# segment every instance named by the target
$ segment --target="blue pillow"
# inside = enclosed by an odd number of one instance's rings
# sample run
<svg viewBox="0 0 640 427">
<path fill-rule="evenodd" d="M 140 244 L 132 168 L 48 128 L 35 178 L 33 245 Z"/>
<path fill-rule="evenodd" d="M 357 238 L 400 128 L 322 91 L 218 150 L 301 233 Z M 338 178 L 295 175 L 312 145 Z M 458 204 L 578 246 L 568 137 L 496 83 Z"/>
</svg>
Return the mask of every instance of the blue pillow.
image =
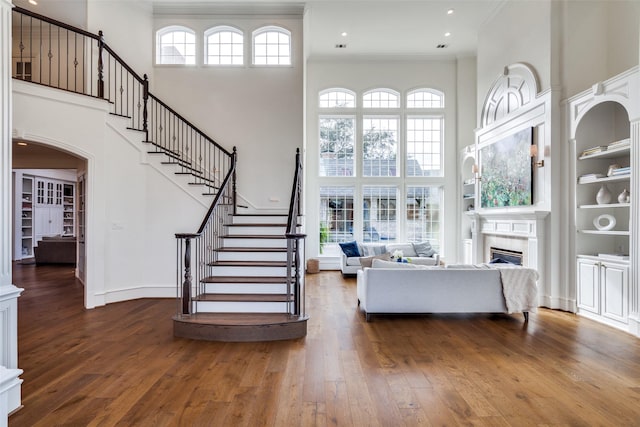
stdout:
<svg viewBox="0 0 640 427">
<path fill-rule="evenodd" d="M 361 255 L 356 241 L 351 241 L 353 242 L 349 242 L 339 243 L 339 244 L 342 250 L 347 257 L 360 257 Z"/>
</svg>

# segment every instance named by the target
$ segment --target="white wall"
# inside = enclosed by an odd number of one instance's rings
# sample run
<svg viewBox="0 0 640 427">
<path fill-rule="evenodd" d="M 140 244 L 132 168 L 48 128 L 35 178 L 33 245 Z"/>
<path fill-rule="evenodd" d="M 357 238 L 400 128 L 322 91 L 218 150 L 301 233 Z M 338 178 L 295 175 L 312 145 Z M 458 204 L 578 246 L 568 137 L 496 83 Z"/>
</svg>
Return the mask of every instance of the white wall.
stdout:
<svg viewBox="0 0 640 427">
<path fill-rule="evenodd" d="M 551 88 L 550 39 L 550 0 L 538 1 L 510 1 L 505 3 L 492 20 L 486 23 L 479 32 L 478 37 L 477 62 L 477 103 L 479 116 L 486 95 L 496 80 L 502 73 L 504 67 L 517 62 L 524 62 L 530 65 L 536 70 L 540 85 L 541 91 Z"/>
<path fill-rule="evenodd" d="M 356 60 L 312 60 L 307 63 L 306 107 L 307 115 L 306 121 L 305 174 L 305 194 L 307 233 L 307 255 L 314 258 L 318 255 L 319 193 L 319 186 L 317 180 L 319 166 L 318 131 L 318 91 L 334 87 L 346 88 L 355 91 L 360 97 L 365 90 L 382 87 L 394 89 L 404 96 L 408 90 L 424 87 L 433 88 L 445 92 L 445 151 L 444 155 L 445 181 L 445 194 L 442 217 L 451 219 L 445 221 L 445 227 L 442 232 L 445 251 L 442 255 L 450 262 L 456 259 L 458 240 L 455 236 L 459 236 L 457 221 L 457 159 L 458 147 L 457 128 L 457 104 L 459 100 L 457 90 L 457 64 L 455 60 L 444 61 Z M 408 179 L 404 182 L 425 184 L 436 183 L 438 179 L 424 177 Z M 473 103 L 473 93 L 467 92 L 467 87 L 463 95 L 469 103 Z M 471 75 L 472 62 L 466 61 L 465 74 Z M 389 184 L 397 184 L 401 182 L 402 178 L 389 178 Z M 473 122 L 461 127 L 473 129 Z M 335 183 L 340 184 L 340 178 L 336 178 Z M 330 261 L 322 264 L 328 268 Z"/>
<path fill-rule="evenodd" d="M 118 0 L 87 0 L 87 30 L 95 34 L 102 30 L 106 42 L 141 78 L 145 73 L 152 77 L 153 40 L 152 9 L 150 2 L 143 0 L 134 1 Z"/>
<path fill-rule="evenodd" d="M 637 65 L 639 60 L 640 20 L 640 2 L 623 0 L 619 1 L 570 1 L 565 3 L 562 11 L 562 72 L 563 98 L 568 98 L 590 87 L 595 83 L 616 75 Z"/>
<path fill-rule="evenodd" d="M 88 164 L 86 245 L 87 249 L 87 272 L 85 304 L 89 308 L 120 300 L 144 297 L 170 297 L 175 295 L 175 232 L 195 232 L 208 208 L 210 201 L 203 197 L 199 199 L 190 192 L 186 179 L 181 187 L 181 178 L 164 166 L 159 165 L 160 159 L 147 154 L 141 133 L 126 130 L 127 120 L 108 115 L 108 106 L 106 102 L 22 82 L 14 82 L 13 129 L 19 131 L 23 139 L 55 146 L 86 159 Z"/>
<path fill-rule="evenodd" d="M 198 52 L 202 52 L 203 32 L 214 25 L 232 25 L 244 31 L 245 37 L 245 65 L 240 67 L 214 67 L 202 65 L 202 57 L 198 57 L 198 65 L 193 67 L 173 66 L 156 66 L 154 70 L 153 90 L 155 94 L 230 152 L 235 145 L 238 151 L 238 192 L 251 209 L 273 209 L 282 211 L 288 209 L 294 167 L 295 149 L 303 145 L 303 92 L 302 17 L 286 18 L 267 16 L 260 18 L 213 16 L 204 15 L 197 17 L 155 17 L 154 31 L 169 25 L 185 25 L 197 33 Z M 251 32 L 265 25 L 279 25 L 292 32 L 292 67 L 253 67 L 250 63 Z"/>
</svg>

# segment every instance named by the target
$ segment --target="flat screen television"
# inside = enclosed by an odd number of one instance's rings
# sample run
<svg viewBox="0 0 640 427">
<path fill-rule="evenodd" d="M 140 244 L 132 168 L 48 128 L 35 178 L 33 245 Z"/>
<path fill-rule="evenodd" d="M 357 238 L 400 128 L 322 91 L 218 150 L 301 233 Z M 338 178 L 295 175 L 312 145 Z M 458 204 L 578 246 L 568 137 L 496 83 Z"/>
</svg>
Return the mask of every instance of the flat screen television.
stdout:
<svg viewBox="0 0 640 427">
<path fill-rule="evenodd" d="M 480 149 L 480 195 L 482 208 L 498 208 L 503 207 L 526 206 L 532 204 L 533 184 L 531 153 L 531 146 L 533 142 L 533 128 L 527 128 L 504 138 L 488 144 Z"/>
</svg>

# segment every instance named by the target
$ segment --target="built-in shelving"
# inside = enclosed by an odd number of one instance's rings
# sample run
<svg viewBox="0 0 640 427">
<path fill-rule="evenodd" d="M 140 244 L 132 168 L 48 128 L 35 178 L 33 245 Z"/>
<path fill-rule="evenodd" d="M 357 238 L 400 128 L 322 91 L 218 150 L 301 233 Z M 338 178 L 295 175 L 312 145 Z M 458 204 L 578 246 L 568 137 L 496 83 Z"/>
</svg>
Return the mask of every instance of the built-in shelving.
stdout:
<svg viewBox="0 0 640 427">
<path fill-rule="evenodd" d="M 75 197 L 74 184 L 66 184 L 66 182 L 63 186 L 63 235 L 68 236 L 75 235 Z"/>
<path fill-rule="evenodd" d="M 629 272 L 632 267 L 629 259 L 631 235 L 634 231 L 630 220 L 633 207 L 627 194 L 631 186 L 631 163 L 632 151 L 629 114 L 622 104 L 615 102 L 595 102 L 593 93 L 586 92 L 582 98 L 571 101 L 572 106 L 592 103 L 590 107 L 585 109 L 575 129 L 575 206 L 576 303 L 579 314 L 622 329 L 627 328 L 629 308 Z"/>
<path fill-rule="evenodd" d="M 34 236 L 33 197 L 33 177 L 26 176 L 22 176 L 21 183 L 21 211 L 20 209 L 21 242 L 20 246 L 21 256 L 16 258 L 26 258 L 33 257 Z"/>
</svg>

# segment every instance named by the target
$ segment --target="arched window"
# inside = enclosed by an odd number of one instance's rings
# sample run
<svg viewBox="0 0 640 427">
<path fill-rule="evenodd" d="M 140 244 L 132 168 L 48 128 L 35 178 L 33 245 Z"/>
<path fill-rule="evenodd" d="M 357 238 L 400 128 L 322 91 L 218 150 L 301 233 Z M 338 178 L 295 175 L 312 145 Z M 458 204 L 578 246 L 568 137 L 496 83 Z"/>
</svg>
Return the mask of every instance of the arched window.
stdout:
<svg viewBox="0 0 640 427">
<path fill-rule="evenodd" d="M 253 65 L 291 65 L 291 33 L 287 30 L 283 28 L 274 26 L 268 26 L 257 29 L 253 33 Z"/>
<path fill-rule="evenodd" d="M 244 39 L 242 31 L 229 26 L 217 26 L 206 31 L 204 35 L 205 39 L 205 64 L 212 65 L 243 65 L 244 53 Z"/>
<path fill-rule="evenodd" d="M 196 65 L 196 47 L 195 32 L 186 27 L 178 26 L 170 26 L 158 30 L 156 34 L 156 64 L 171 64 Z"/>
<path fill-rule="evenodd" d="M 417 90 L 410 91 L 407 96 L 407 108 L 444 108 L 444 94 L 440 91 L 432 89 L 415 89 Z"/>
<path fill-rule="evenodd" d="M 364 93 L 363 98 L 363 108 L 399 108 L 399 93 L 390 89 L 375 89 Z"/>
<path fill-rule="evenodd" d="M 319 97 L 319 108 L 355 108 L 355 93 L 346 89 L 338 88 L 332 88 L 320 92 Z"/>
</svg>

